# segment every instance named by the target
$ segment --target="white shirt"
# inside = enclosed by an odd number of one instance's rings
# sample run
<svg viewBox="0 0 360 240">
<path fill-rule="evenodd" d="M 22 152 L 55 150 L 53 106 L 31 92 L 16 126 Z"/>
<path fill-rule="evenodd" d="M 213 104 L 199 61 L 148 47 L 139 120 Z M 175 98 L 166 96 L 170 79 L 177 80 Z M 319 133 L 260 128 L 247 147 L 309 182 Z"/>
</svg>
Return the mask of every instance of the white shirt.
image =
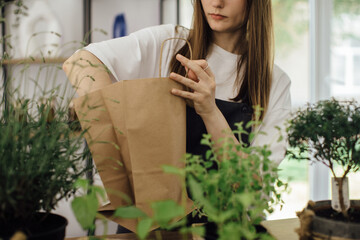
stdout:
<svg viewBox="0 0 360 240">
<path fill-rule="evenodd" d="M 124 80 L 159 77 L 159 65 L 161 46 L 165 39 L 172 38 L 187 38 L 189 32 L 187 29 L 169 24 L 146 28 L 131 34 L 126 37 L 118 38 L 88 45 L 85 49 L 93 54 L 107 66 L 111 73 L 111 78 L 113 82 Z M 290 86 L 290 79 L 280 68 L 275 65 L 273 71 L 273 77 L 268 108 L 263 121 L 258 131 L 266 133 L 266 135 L 258 134 L 251 144 L 255 146 L 262 146 L 268 144 L 272 153 L 269 159 L 278 164 L 283 160 L 286 147 L 285 129 L 284 124 L 290 113 L 291 109 Z M 237 95 L 233 87 L 236 76 L 238 55 L 229 52 L 214 44 L 210 53 L 206 59 L 211 69 L 215 76 L 216 86 L 215 98 L 227 101 Z M 185 44 L 184 40 L 173 39 L 165 42 L 163 50 L 162 70 L 161 77 L 167 77 L 170 73 L 170 62 L 175 53 Z M 280 132 L 285 137 L 278 143 Z M 275 128 L 276 126 L 280 127 L 282 131 Z"/>
</svg>

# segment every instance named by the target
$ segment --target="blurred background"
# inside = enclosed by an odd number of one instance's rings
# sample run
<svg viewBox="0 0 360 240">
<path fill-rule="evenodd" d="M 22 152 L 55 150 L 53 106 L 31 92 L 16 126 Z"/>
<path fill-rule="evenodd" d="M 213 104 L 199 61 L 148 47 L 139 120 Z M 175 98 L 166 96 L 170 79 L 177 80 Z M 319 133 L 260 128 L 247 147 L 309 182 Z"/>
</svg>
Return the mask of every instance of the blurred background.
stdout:
<svg viewBox="0 0 360 240">
<path fill-rule="evenodd" d="M 90 43 L 127 35 L 145 27 L 161 24 L 178 24 L 191 28 L 193 8 L 191 0 L 23 0 L 25 7 L 14 3 L 2 7 L 2 18 L 7 19 L 1 26 L 2 36 L 7 40 L 2 42 L 3 61 L 2 80 L 12 78 L 12 86 L 25 96 L 34 95 L 35 82 L 28 79 L 35 79 L 44 89 L 58 86 L 63 95 L 61 99 L 65 102 L 72 97 L 73 93 L 61 68 L 62 62 L 79 48 Z M 360 0 L 272 0 L 275 31 L 276 49 L 275 63 L 281 67 L 290 77 L 292 81 L 291 89 L 293 109 L 295 111 L 307 103 L 332 97 L 343 99 L 353 99 L 360 100 Z M 278 208 L 268 219 L 295 218 L 295 212 L 305 207 L 308 200 L 317 200 L 328 199 L 331 193 L 329 182 L 330 176 L 328 170 L 320 165 L 315 165 L 286 158 L 281 164 L 281 178 L 289 183 L 291 191 L 284 195 L 285 204 L 282 209 Z M 65 201 L 54 211 L 67 216 L 70 222 L 67 231 L 67 236 L 72 237 L 85 235 L 73 217 L 69 205 L 69 201 Z M 350 175 L 350 198 L 360 199 L 360 176 Z M 115 232 L 116 224 L 110 223 L 109 233 Z M 98 233 L 102 234 L 102 227 L 99 222 Z M 41 59 L 47 59 L 46 63 Z"/>
</svg>

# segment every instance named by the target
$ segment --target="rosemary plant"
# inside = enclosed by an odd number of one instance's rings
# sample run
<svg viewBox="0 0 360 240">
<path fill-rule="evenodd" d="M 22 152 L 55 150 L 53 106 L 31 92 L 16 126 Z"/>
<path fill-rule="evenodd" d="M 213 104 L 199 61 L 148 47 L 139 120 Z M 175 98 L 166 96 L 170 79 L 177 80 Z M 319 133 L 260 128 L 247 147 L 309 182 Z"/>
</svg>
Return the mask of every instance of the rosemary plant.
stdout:
<svg viewBox="0 0 360 240">
<path fill-rule="evenodd" d="M 51 106 L 50 101 L 40 102 L 33 100 L 25 100 L 15 104 L 10 104 L 5 108 L 5 102 L 1 101 L 0 126 L 0 236 L 10 236 L 15 231 L 21 230 L 26 233 L 28 225 L 40 220 L 35 218 L 38 211 L 49 213 L 60 200 L 70 197 L 75 191 L 74 182 L 83 176 L 86 170 L 84 161 L 87 156 L 87 152 L 84 148 L 82 133 L 74 133 L 68 123 L 67 108 L 62 108 L 55 109 Z"/>
</svg>

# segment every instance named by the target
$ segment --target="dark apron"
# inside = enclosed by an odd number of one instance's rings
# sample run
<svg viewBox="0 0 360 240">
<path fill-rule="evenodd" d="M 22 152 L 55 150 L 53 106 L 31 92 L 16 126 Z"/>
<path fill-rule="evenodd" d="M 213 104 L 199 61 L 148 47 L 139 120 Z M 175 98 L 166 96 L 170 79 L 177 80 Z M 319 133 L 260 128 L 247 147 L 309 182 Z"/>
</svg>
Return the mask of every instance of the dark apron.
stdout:
<svg viewBox="0 0 360 240">
<path fill-rule="evenodd" d="M 186 152 L 194 155 L 198 155 L 202 156 L 202 159 L 206 159 L 205 157 L 206 151 L 210 148 L 207 146 L 201 145 L 200 142 L 204 134 L 208 133 L 207 132 L 205 126 L 200 116 L 196 112 L 194 108 L 187 106 L 186 113 L 187 113 L 186 120 L 186 142 Z M 253 111 L 249 105 L 245 103 L 239 103 L 220 100 L 216 98 L 216 104 L 221 112 L 222 112 L 229 125 L 232 130 L 237 130 L 235 123 L 243 122 L 243 126 L 245 129 L 246 124 L 251 120 Z M 190 213 L 187 217 L 189 226 L 193 223 L 205 223 L 206 232 L 205 239 L 209 240 L 212 239 L 217 239 L 216 228 L 216 224 L 208 222 L 206 218 L 199 218 L 198 216 L 192 217 Z M 242 134 L 241 139 L 245 144 L 249 144 L 248 138 L 248 134 Z M 245 130 L 249 132 L 250 128 Z M 189 197 L 191 197 L 188 190 Z M 235 134 L 236 138 L 239 137 Z M 216 166 L 212 167 L 216 169 Z"/>
<path fill-rule="evenodd" d="M 202 155 L 205 157 L 205 153 L 208 149 L 208 147 L 200 144 L 203 134 L 207 133 L 205 126 L 200 116 L 196 112 L 194 108 L 187 106 L 186 113 L 186 152 L 195 155 Z M 235 125 L 235 123 L 243 122 L 243 128 L 250 121 L 253 113 L 252 109 L 246 103 L 242 103 L 230 102 L 216 99 L 216 104 L 221 112 L 222 112 L 229 125 L 232 130 L 236 130 L 237 128 Z M 248 135 L 243 134 L 241 137 L 243 142 L 248 144 Z"/>
</svg>

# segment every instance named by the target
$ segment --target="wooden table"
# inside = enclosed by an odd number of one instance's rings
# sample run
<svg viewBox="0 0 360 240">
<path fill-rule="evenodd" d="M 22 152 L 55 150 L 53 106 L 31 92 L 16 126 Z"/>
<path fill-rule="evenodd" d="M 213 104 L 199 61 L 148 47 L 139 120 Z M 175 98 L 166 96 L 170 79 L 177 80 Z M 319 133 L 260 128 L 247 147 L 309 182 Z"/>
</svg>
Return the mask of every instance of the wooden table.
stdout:
<svg viewBox="0 0 360 240">
<path fill-rule="evenodd" d="M 292 219 L 271 220 L 262 222 L 262 224 L 275 239 L 280 240 L 298 240 L 299 238 L 297 234 L 296 234 L 294 230 L 299 227 L 299 218 L 290 218 Z M 156 239 L 155 236 L 157 234 L 161 234 L 161 239 L 166 240 L 183 240 L 182 236 L 175 232 L 160 231 L 159 233 L 152 232 L 149 239 Z M 129 233 L 124 234 L 120 234 L 110 235 L 106 236 L 106 239 L 121 240 L 137 240 L 135 234 Z M 88 237 L 82 237 L 78 238 L 69 238 L 65 240 L 88 240 Z M 197 237 L 193 237 L 192 240 L 201 240 L 202 238 Z M 187 238 L 190 239 L 192 238 Z"/>
<path fill-rule="evenodd" d="M 273 237 L 278 240 L 297 240 L 300 238 L 299 237 L 295 231 L 296 228 L 299 228 L 300 224 L 299 219 L 297 218 L 290 218 L 292 219 L 271 220 L 262 222 L 262 224 Z"/>
<path fill-rule="evenodd" d="M 147 239 L 152 240 L 158 239 L 167 240 L 184 240 L 183 235 L 179 234 L 178 232 L 160 231 L 155 231 L 151 232 L 147 238 Z M 107 235 L 105 239 L 118 240 L 138 240 L 138 239 L 134 233 L 125 233 L 121 234 Z M 64 240 L 87 240 L 90 238 L 86 237 L 81 237 L 79 238 L 68 238 Z M 191 240 L 203 240 L 202 238 L 198 237 L 189 237 L 186 239 Z M 159 233 L 161 236 L 161 238 L 157 238 Z M 103 236 L 99 236 L 100 238 Z"/>
</svg>

